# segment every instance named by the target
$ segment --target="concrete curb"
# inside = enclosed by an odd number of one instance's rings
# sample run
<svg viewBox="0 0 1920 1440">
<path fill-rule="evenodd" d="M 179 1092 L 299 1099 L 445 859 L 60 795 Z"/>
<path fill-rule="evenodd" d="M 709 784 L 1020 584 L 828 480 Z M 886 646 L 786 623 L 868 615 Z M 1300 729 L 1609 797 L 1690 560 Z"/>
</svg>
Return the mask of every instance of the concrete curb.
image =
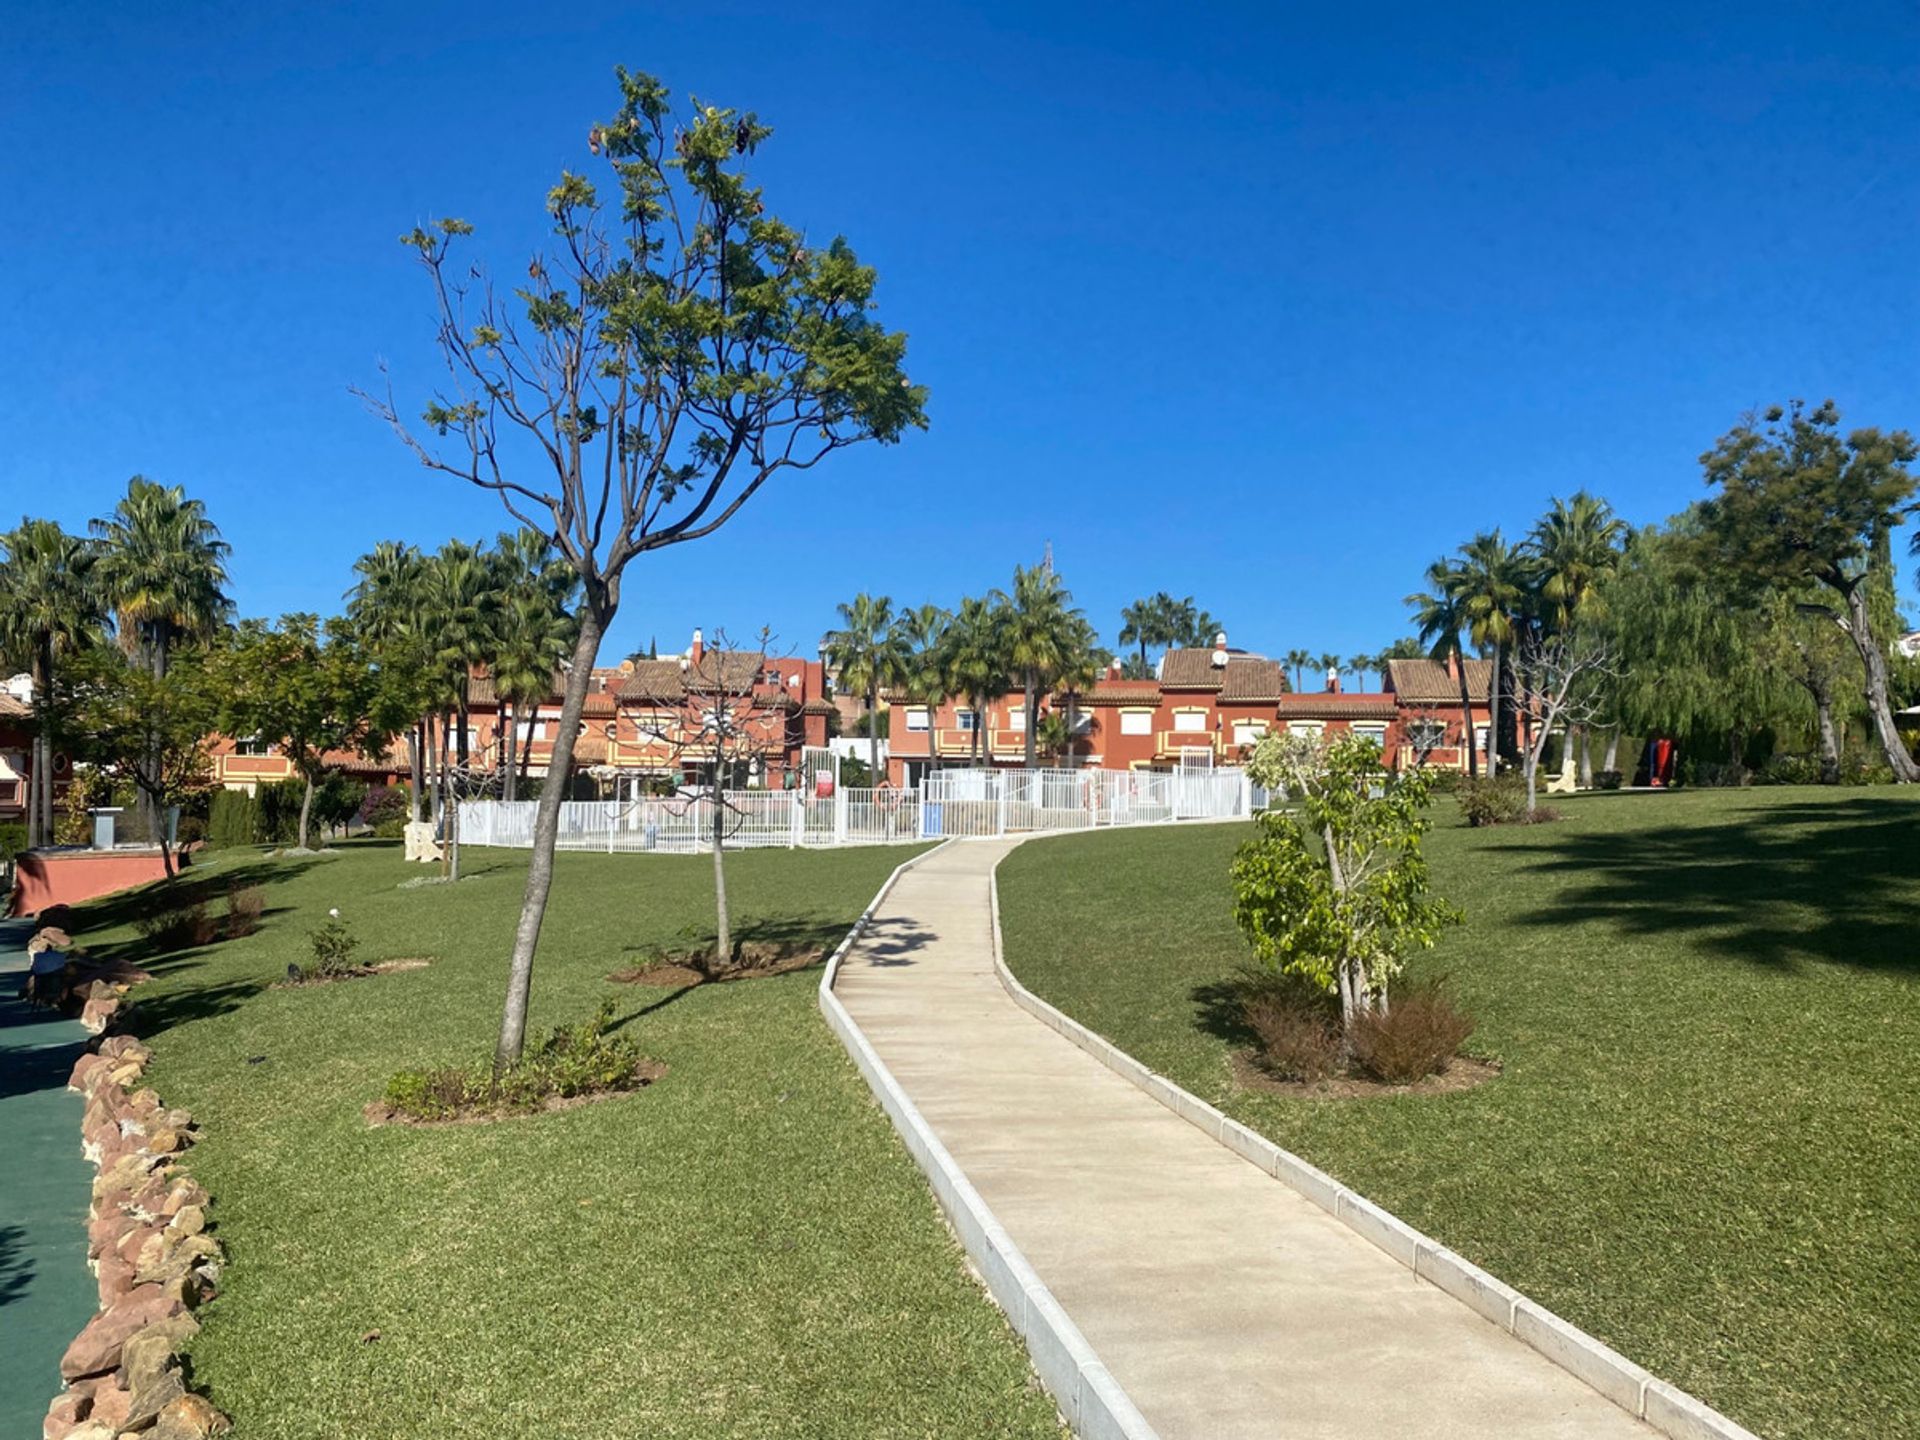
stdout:
<svg viewBox="0 0 1920 1440">
<path fill-rule="evenodd" d="M 819 1004 L 829 1027 L 843 1044 L 917 1164 L 927 1176 L 937 1200 L 988 1290 L 1028 1348 L 1034 1369 L 1076 1435 L 1086 1440 L 1160 1440 L 1157 1434 L 1107 1370 L 1081 1332 L 1030 1265 L 881 1059 L 832 989 L 842 960 L 864 932 L 899 877 L 954 840 L 950 840 L 897 866 L 828 961 L 819 989 Z"/>
<path fill-rule="evenodd" d="M 1006 965 L 1003 953 L 996 865 L 989 878 L 993 963 L 1000 983 L 1014 1001 L 1041 1022 L 1203 1132 L 1291 1188 L 1409 1268 L 1672 1440 L 1760 1440 L 1749 1430 L 1665 1382 L 1339 1182 L 1149 1068 L 1024 987 Z"/>
</svg>

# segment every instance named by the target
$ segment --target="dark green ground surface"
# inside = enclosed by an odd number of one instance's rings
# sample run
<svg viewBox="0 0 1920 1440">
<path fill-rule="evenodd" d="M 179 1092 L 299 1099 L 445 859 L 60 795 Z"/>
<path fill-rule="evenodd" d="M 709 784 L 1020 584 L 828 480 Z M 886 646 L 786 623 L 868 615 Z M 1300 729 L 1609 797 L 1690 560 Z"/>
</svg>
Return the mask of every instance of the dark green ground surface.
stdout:
<svg viewBox="0 0 1920 1440">
<path fill-rule="evenodd" d="M 234 875 L 266 888 L 263 932 L 177 956 L 151 957 L 124 926 L 136 902 L 115 902 L 79 917 L 89 945 L 144 958 L 160 977 L 136 993 L 157 1056 L 150 1078 L 168 1102 L 191 1106 L 207 1131 L 189 1163 L 211 1192 L 230 1271 L 193 1351 L 194 1369 L 247 1435 L 286 1440 L 446 1440 L 450 1437 L 1056 1436 L 1053 1407 L 1030 1386 L 1024 1350 L 965 1270 L 924 1183 L 816 1010 L 817 971 L 685 991 L 609 985 L 604 977 L 692 927 L 711 929 L 711 862 L 695 857 L 562 855 L 534 990 L 535 1025 L 543 1030 L 616 996 L 624 1030 L 671 1069 L 651 1090 L 557 1114 L 448 1128 L 367 1128 L 361 1110 L 397 1067 L 485 1054 L 497 1023 L 508 941 L 521 894 L 524 856 L 470 850 L 472 878 L 455 887 L 396 888 L 415 874 L 393 847 L 349 848 L 339 859 L 228 858 L 191 880 L 219 898 Z M 730 861 L 737 917 L 749 935 L 836 943 L 908 849 L 745 853 Z M 363 937 L 363 959 L 432 957 L 431 968 L 312 988 L 271 988 L 330 905 Z"/>
<path fill-rule="evenodd" d="M 1500 1059 L 1505 1074 L 1475 1092 L 1428 1098 L 1309 1102 L 1243 1093 L 1231 1081 L 1227 1057 L 1240 1042 L 1209 990 L 1247 955 L 1232 921 L 1226 867 L 1246 828 L 1209 826 L 1053 839 L 1014 851 L 999 872 L 1008 961 L 1029 986 L 1147 1063 L 1326 1169 L 1652 1369 L 1768 1436 L 1871 1437 L 1920 1434 L 1920 803 L 1892 791 L 1771 790 L 1592 797 L 1572 802 L 1558 825 L 1470 831 L 1445 803 L 1429 846 L 1436 886 L 1469 917 L 1418 970 L 1446 974 L 1481 1026 L 1467 1048 Z"/>
<path fill-rule="evenodd" d="M 92 1171 L 81 1153 L 81 1098 L 65 1088 L 67 1078 L 88 1037 L 78 1023 L 26 1005 L 17 995 L 27 964 L 24 948 L 32 928 L 23 922 L 0 921 L 0 1436 L 37 1436 L 48 1405 L 61 1388 L 59 1358 L 96 1309 L 95 1284 L 86 1264 L 86 1214 Z"/>
</svg>

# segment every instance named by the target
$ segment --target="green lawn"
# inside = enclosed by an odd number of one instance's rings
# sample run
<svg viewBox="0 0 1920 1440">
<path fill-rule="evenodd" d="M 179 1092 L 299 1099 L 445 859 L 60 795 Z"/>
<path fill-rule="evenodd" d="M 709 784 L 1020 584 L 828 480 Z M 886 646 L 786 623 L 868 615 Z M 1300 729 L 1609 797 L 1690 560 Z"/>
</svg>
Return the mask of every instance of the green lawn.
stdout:
<svg viewBox="0 0 1920 1440">
<path fill-rule="evenodd" d="M 335 859 L 226 858 L 190 875 L 217 896 L 235 875 L 265 886 L 268 911 L 259 935 L 161 959 L 136 998 L 158 1058 L 151 1079 L 168 1102 L 191 1106 L 207 1131 L 189 1164 L 210 1189 L 231 1268 L 192 1355 L 196 1373 L 245 1435 L 287 1440 L 448 1440 L 452 1437 L 1058 1436 L 1052 1404 L 1032 1385 L 1021 1345 L 970 1278 L 924 1183 L 815 1009 L 819 971 L 684 991 L 609 986 L 602 977 L 692 926 L 711 934 L 710 861 L 698 858 L 562 855 L 534 986 L 534 1025 L 542 1032 L 616 993 L 626 1031 L 671 1071 L 651 1090 L 558 1113 L 482 1125 L 368 1129 L 360 1113 L 396 1068 L 487 1053 L 496 1025 L 524 858 L 469 850 L 471 878 L 454 887 L 397 888 L 413 874 L 393 847 L 349 846 Z M 907 849 L 744 853 L 729 862 L 736 918 L 748 935 L 839 939 Z M 362 938 L 361 959 L 433 957 L 431 968 L 311 988 L 270 988 L 328 907 L 337 905 Z M 142 955 L 125 899 L 80 917 L 89 948 Z"/>
<path fill-rule="evenodd" d="M 1650 1368 L 1767 1436 L 1870 1437 L 1920 1433 L 1920 809 L 1913 797 L 1895 792 L 1800 789 L 1586 797 L 1571 803 L 1561 824 L 1470 831 L 1446 803 L 1428 845 L 1436 888 L 1466 910 L 1467 922 L 1415 968 L 1448 975 L 1480 1026 L 1468 1049 L 1500 1059 L 1504 1075 L 1474 1092 L 1420 1099 L 1305 1101 L 1241 1093 L 1228 1078 L 1234 1037 L 1209 990 L 1248 954 L 1232 922 L 1226 867 L 1246 828 L 1215 826 L 1109 833 L 1031 843 L 1002 863 L 1001 899 L 1008 963 L 1030 987 L 1147 1063 L 1345 1181 Z"/>
</svg>

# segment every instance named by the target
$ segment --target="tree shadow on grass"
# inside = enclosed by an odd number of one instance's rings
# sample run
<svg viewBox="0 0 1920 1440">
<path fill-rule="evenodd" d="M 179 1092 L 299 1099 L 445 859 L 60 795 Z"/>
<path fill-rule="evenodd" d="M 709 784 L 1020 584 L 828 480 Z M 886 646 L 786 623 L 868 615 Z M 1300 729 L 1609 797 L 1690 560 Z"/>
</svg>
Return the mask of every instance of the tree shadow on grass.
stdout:
<svg viewBox="0 0 1920 1440">
<path fill-rule="evenodd" d="M 1245 1022 L 1242 990 L 1233 980 L 1219 980 L 1196 986 L 1189 992 L 1195 1007 L 1195 1029 L 1237 1048 L 1256 1044 L 1258 1038 Z"/>
<path fill-rule="evenodd" d="M 1696 950 L 1788 970 L 1809 961 L 1920 976 L 1920 808 L 1896 800 L 1861 797 L 1765 807 L 1715 824 L 1673 824 L 1615 832 L 1572 831 L 1554 834 L 1538 844 L 1493 846 L 1491 851 L 1523 857 L 1527 871 L 1580 877 L 1545 906 L 1517 916 L 1515 924 L 1545 927 L 1598 921 L 1624 936 L 1683 936 Z"/>
</svg>

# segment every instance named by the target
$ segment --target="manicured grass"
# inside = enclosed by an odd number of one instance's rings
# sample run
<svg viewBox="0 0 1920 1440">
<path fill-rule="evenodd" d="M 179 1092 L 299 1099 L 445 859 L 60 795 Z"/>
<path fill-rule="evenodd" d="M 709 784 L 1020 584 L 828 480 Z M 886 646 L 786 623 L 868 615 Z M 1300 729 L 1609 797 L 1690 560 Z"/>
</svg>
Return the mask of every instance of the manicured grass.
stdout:
<svg viewBox="0 0 1920 1440">
<path fill-rule="evenodd" d="M 187 882 L 220 897 L 231 877 L 265 886 L 267 911 L 260 934 L 161 959 L 137 999 L 158 1058 L 151 1079 L 168 1102 L 190 1106 L 207 1129 L 189 1164 L 209 1188 L 231 1268 L 192 1354 L 196 1374 L 249 1435 L 286 1440 L 447 1440 L 451 1437 L 1058 1436 L 1053 1406 L 1032 1384 L 1021 1344 L 971 1279 L 924 1183 L 816 1010 L 818 970 L 685 991 L 609 985 L 603 977 L 691 930 L 711 935 L 711 862 L 699 858 L 562 855 L 534 983 L 534 1027 L 541 1033 L 616 994 L 626 1032 L 671 1070 L 647 1091 L 556 1113 L 480 1125 L 367 1128 L 360 1113 L 396 1068 L 489 1053 L 522 884 L 524 857 L 469 850 L 471 878 L 456 886 L 396 888 L 414 874 L 392 847 L 348 847 L 335 859 L 222 858 Z M 908 849 L 744 853 L 729 861 L 736 922 L 749 936 L 837 941 Z M 431 968 L 307 988 L 272 988 L 329 906 L 337 906 L 363 940 L 357 960 L 432 957 Z M 79 921 L 90 949 L 143 954 L 127 927 L 139 897 L 101 903 Z"/>
<path fill-rule="evenodd" d="M 1501 1060 L 1505 1074 L 1474 1092 L 1418 1099 L 1303 1101 L 1244 1093 L 1231 1082 L 1227 1057 L 1240 1042 L 1210 989 L 1248 956 L 1233 922 L 1226 869 L 1245 826 L 1104 833 L 1027 845 L 1002 863 L 1000 893 L 1008 961 L 1026 984 L 1126 1050 L 1375 1199 L 1645 1365 L 1767 1436 L 1873 1437 L 1920 1432 L 1920 889 L 1920 804 L 1899 792 L 1800 789 L 1583 797 L 1553 826 L 1470 831 L 1446 804 L 1428 846 L 1436 886 L 1469 917 L 1416 971 L 1446 974 L 1480 1026 L 1467 1048 Z"/>
</svg>

